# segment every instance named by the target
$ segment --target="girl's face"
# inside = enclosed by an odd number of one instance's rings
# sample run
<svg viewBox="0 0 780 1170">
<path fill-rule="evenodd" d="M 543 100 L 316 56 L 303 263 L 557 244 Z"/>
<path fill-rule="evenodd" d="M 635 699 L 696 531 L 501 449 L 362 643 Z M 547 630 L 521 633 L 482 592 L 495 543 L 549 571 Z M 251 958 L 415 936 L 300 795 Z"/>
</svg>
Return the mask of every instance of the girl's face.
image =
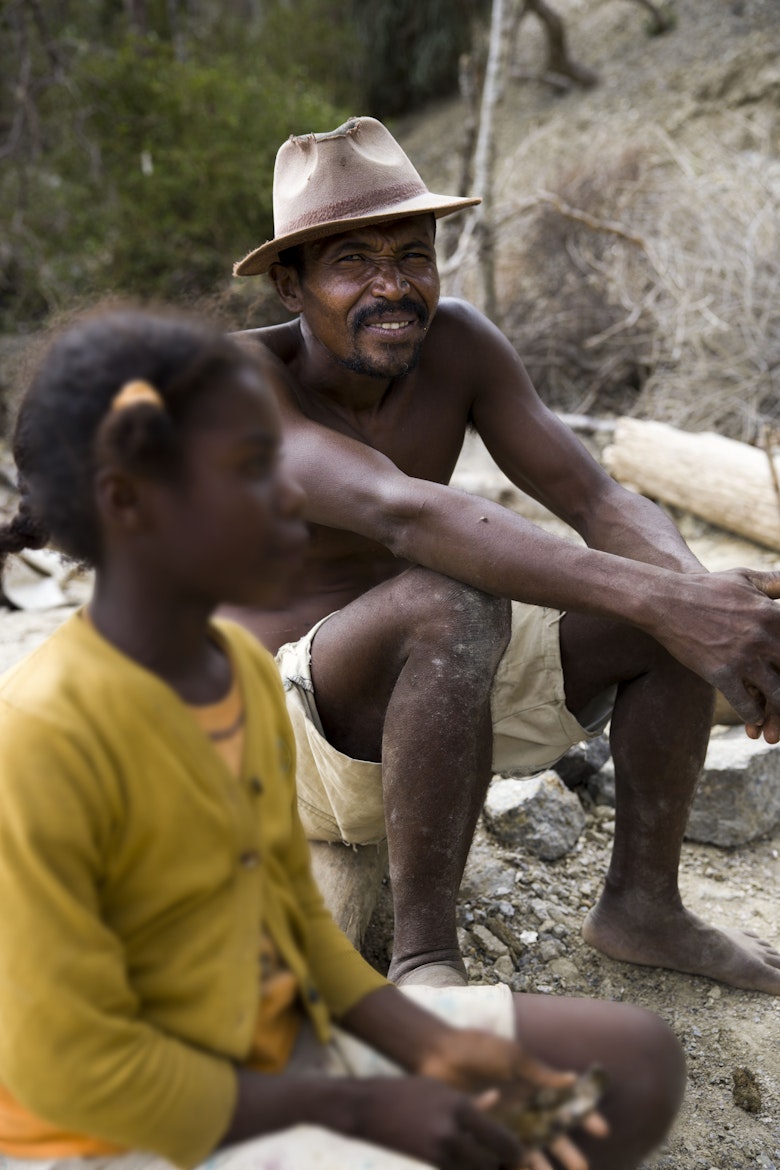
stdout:
<svg viewBox="0 0 780 1170">
<path fill-rule="evenodd" d="M 304 493 L 286 471 L 280 447 L 280 418 L 268 384 L 273 374 L 265 374 L 250 364 L 238 368 L 197 405 L 188 429 L 181 476 L 173 482 L 155 484 L 154 562 L 160 565 L 162 579 L 187 598 L 215 606 L 221 603 L 274 608 L 286 601 L 302 562 L 308 532 L 302 518 Z"/>
</svg>

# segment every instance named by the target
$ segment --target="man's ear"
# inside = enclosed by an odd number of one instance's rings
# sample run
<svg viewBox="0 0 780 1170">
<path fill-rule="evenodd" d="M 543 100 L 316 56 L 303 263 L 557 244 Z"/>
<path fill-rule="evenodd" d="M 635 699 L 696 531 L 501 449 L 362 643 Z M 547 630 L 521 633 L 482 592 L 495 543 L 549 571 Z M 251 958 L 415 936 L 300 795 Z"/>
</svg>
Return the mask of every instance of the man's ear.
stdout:
<svg viewBox="0 0 780 1170">
<path fill-rule="evenodd" d="M 124 470 L 115 466 L 106 466 L 98 470 L 95 481 L 95 493 L 97 507 L 102 523 L 110 528 L 127 533 L 136 532 L 145 527 L 147 522 L 145 502 L 137 478 L 129 474 Z"/>
<path fill-rule="evenodd" d="M 278 296 L 287 310 L 294 313 L 302 312 L 302 306 L 299 275 L 295 267 L 274 263 L 269 270 L 269 274 L 276 288 Z"/>
</svg>

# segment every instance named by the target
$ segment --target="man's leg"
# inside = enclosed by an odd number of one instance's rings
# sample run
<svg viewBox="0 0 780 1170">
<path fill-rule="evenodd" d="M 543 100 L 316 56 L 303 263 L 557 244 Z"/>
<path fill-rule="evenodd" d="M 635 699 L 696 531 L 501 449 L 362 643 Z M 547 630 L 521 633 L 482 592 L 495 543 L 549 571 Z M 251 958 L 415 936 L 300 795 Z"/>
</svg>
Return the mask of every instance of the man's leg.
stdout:
<svg viewBox="0 0 780 1170">
<path fill-rule="evenodd" d="M 455 919 L 456 898 L 475 827 L 491 775 L 490 695 L 494 673 L 510 635 L 509 604 L 424 569 L 413 569 L 373 589 L 328 620 L 316 634 L 312 648 L 312 675 L 317 707 L 327 738 L 337 749 L 357 759 L 382 760 L 384 801 L 395 917 L 394 949 L 389 976 L 398 981 L 427 964 L 442 964 L 441 978 L 453 982 L 463 979 L 463 966 L 457 943 Z"/>
<path fill-rule="evenodd" d="M 609 684 L 620 683 L 610 729 L 616 780 L 616 827 L 612 858 L 601 898 L 586 920 L 583 934 L 589 943 L 613 958 L 705 975 L 739 987 L 780 994 L 780 954 L 754 936 L 738 930 L 718 929 L 703 922 L 683 908 L 676 881 L 684 830 L 708 742 L 712 710 L 711 689 L 668 655 L 657 643 L 632 628 L 569 613 L 561 620 L 561 652 L 568 708 L 575 713 Z"/>
</svg>

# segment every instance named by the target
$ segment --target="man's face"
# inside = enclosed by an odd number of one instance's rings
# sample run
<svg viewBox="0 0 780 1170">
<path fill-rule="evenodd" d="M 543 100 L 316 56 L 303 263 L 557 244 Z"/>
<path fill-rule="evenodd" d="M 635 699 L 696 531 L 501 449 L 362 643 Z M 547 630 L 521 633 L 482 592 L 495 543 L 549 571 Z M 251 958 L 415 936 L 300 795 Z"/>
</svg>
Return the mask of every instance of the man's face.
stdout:
<svg viewBox="0 0 780 1170">
<path fill-rule="evenodd" d="M 299 310 L 312 333 L 342 367 L 356 373 L 384 379 L 398 377 L 412 370 L 419 360 L 426 332 L 437 306 L 440 288 L 434 246 L 435 220 L 428 214 L 382 224 L 367 226 L 303 246 L 303 272 L 296 273 Z"/>
</svg>

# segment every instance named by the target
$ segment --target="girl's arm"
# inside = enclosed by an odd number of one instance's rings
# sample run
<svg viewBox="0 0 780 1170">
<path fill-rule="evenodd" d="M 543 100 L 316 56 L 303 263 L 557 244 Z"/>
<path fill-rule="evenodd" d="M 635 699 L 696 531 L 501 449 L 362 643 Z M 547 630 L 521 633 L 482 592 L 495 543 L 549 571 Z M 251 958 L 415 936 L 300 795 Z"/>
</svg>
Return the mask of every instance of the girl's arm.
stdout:
<svg viewBox="0 0 780 1170">
<path fill-rule="evenodd" d="M 489 1165 L 521 1166 L 522 1149 L 515 1136 L 489 1118 L 485 1110 L 491 1099 L 473 1098 L 437 1081 L 422 1077 L 346 1078 L 306 1078 L 266 1075 L 241 1069 L 237 1107 L 222 1144 L 229 1144 L 300 1124 L 315 1125 L 401 1153 L 443 1170 L 456 1166 L 464 1170 Z"/>
</svg>

